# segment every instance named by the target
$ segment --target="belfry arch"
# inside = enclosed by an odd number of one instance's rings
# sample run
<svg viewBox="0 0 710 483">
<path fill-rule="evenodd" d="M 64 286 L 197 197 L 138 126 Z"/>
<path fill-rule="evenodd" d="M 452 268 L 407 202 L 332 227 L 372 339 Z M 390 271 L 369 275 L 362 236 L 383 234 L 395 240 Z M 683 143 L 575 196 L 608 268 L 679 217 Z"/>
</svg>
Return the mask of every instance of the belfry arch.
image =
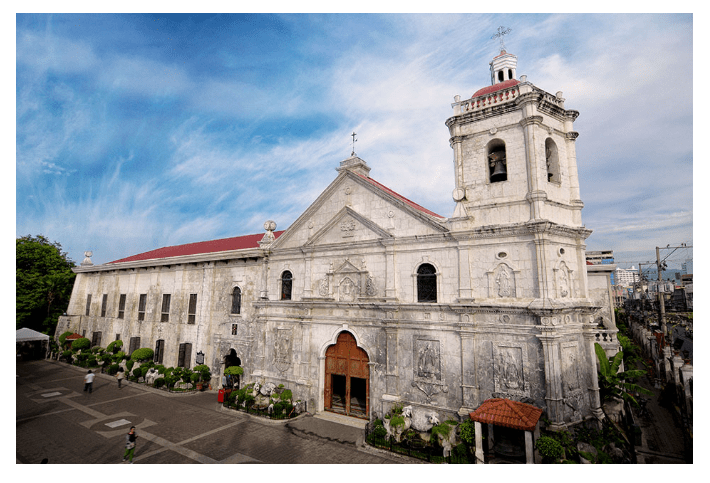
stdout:
<svg viewBox="0 0 710 483">
<path fill-rule="evenodd" d="M 349 416 L 368 419 L 370 406 L 369 400 L 370 390 L 370 382 L 369 357 L 366 351 L 358 346 L 354 335 L 348 331 L 342 331 L 337 336 L 335 343 L 326 348 L 324 356 L 323 387 L 323 410 L 329 411 Z"/>
</svg>

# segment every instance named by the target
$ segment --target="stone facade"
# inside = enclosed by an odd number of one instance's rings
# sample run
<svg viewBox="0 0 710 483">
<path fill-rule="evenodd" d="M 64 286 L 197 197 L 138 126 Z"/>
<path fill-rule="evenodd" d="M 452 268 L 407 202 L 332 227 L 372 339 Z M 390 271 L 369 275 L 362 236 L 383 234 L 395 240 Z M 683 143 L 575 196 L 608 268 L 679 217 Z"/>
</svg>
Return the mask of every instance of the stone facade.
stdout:
<svg viewBox="0 0 710 483">
<path fill-rule="evenodd" d="M 217 385 L 224 366 L 224 358 L 233 348 L 245 370 L 242 381 L 283 384 L 316 411 L 362 406 L 364 418 L 380 416 L 396 403 L 434 412 L 444 418 L 468 415 L 489 397 L 502 397 L 529 403 L 544 409 L 555 428 L 598 414 L 599 401 L 593 343 L 598 339 L 596 318 L 603 317 L 614 330 L 610 299 L 591 293 L 605 289 L 587 278 L 584 241 L 591 232 L 582 225 L 573 125 L 578 112 L 565 110 L 561 92 L 554 96 L 534 87 L 524 76 L 483 89 L 466 101 L 456 97 L 453 116 L 446 121 L 454 154 L 456 207 L 452 218 L 440 217 L 370 179 L 368 164 L 354 154 L 340 164 L 337 177 L 286 231 L 274 237 L 275 224 L 267 221 L 265 238 L 253 247 L 158 258 L 146 258 L 94 266 L 90 262 L 79 267 L 67 317 L 61 318 L 57 331 L 102 332 L 103 347 L 117 336 L 128 346 L 130 338 L 140 337 L 140 347 L 153 347 L 163 339 L 163 365 L 195 365 L 198 352 L 211 367 Z M 343 332 L 350 333 L 367 359 L 338 359 L 329 352 Z M 231 313 L 235 287 L 242 296 L 239 314 Z M 118 317 L 121 294 L 126 295 L 122 318 Z M 168 314 L 163 312 L 165 294 L 171 294 Z M 341 393 L 352 400 L 336 408 Z M 141 295 L 147 300 L 142 317 L 139 312 Z M 106 312 L 102 317 L 103 294 L 107 294 Z M 191 313 L 191 293 L 197 300 Z"/>
</svg>

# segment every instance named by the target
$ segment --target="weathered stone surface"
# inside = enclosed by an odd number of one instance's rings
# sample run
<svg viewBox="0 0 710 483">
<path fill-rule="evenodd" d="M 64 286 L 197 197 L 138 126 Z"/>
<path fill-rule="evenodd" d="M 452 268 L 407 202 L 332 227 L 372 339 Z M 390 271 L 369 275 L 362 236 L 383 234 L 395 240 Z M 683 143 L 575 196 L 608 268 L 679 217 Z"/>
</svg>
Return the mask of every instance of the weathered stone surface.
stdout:
<svg viewBox="0 0 710 483">
<path fill-rule="evenodd" d="M 266 382 L 260 389 L 260 393 L 264 396 L 270 396 L 276 387 L 275 383 L 270 382 Z"/>
<path fill-rule="evenodd" d="M 424 410 L 420 408 L 415 408 L 412 410 L 411 427 L 417 431 L 422 432 L 429 432 L 433 426 L 439 423 L 439 419 L 438 412 L 431 410 Z"/>
</svg>

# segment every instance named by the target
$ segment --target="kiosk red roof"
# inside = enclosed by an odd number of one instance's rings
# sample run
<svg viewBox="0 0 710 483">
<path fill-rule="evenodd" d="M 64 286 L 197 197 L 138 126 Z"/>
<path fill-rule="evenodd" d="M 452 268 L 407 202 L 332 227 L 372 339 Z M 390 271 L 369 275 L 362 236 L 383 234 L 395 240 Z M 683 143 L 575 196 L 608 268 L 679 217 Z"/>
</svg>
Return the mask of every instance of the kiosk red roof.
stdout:
<svg viewBox="0 0 710 483">
<path fill-rule="evenodd" d="M 533 431 L 543 411 L 541 409 L 531 405 L 502 398 L 487 399 L 478 409 L 470 414 L 470 418 L 475 421 L 486 424 L 491 424 L 527 431 Z"/>
<path fill-rule="evenodd" d="M 65 338 L 65 341 L 70 340 L 74 340 L 79 339 L 84 337 L 77 333 L 73 333 Z"/>
</svg>

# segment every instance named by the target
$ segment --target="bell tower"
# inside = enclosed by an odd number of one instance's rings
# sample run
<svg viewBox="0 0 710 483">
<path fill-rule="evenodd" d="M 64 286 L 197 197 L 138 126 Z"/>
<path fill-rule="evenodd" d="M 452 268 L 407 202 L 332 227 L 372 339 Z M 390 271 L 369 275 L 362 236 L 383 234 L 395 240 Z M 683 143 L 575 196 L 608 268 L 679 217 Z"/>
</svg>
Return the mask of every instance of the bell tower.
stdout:
<svg viewBox="0 0 710 483">
<path fill-rule="evenodd" d="M 543 359 L 521 364 L 532 381 L 531 390 L 502 388 L 514 396 L 535 394 L 536 390 L 544 393 L 544 402 L 553 427 L 560 427 L 584 415 L 599 414 L 599 400 L 594 353 L 592 313 L 595 309 L 588 295 L 584 241 L 592 232 L 582 225 L 580 195 L 575 145 L 578 134 L 572 126 L 579 113 L 566 108 L 562 92 L 551 94 L 533 85 L 525 75 L 517 76 L 518 57 L 506 51 L 502 41 L 502 26 L 496 36 L 501 38 L 501 52 L 490 61 L 490 85 L 481 88 L 468 98 L 454 97 L 453 116 L 447 119 L 454 162 L 455 184 L 453 195 L 456 206 L 449 223 L 453 237 L 457 240 L 459 264 L 459 302 L 471 310 L 471 317 L 487 327 L 495 328 L 491 335 L 477 335 L 493 348 L 493 353 L 503 354 L 524 327 L 528 337 L 526 344 L 539 346 Z M 535 381 L 532 374 L 544 374 L 544 380 Z"/>
</svg>

